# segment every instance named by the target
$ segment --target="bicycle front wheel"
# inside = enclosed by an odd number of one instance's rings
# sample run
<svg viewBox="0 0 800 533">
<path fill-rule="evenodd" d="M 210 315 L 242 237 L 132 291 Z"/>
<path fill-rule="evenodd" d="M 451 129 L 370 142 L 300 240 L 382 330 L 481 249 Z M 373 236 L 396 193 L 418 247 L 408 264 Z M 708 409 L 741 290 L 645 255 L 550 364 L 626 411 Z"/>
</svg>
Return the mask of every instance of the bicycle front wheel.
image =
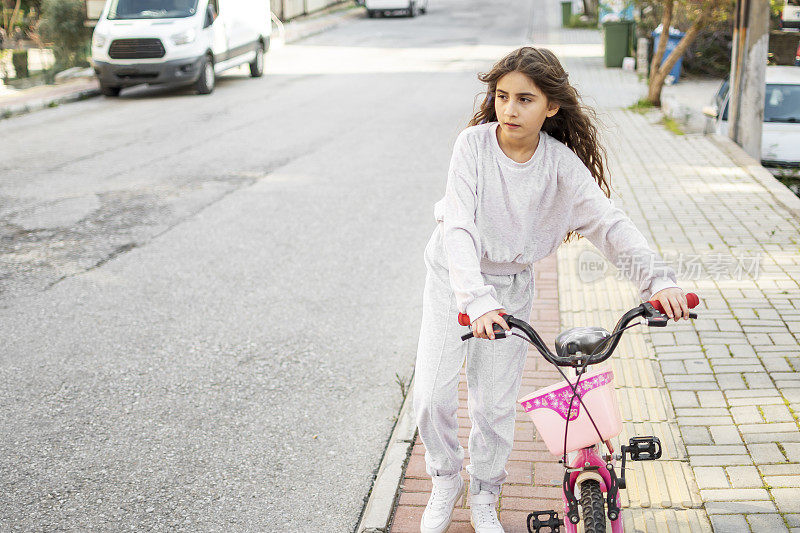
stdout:
<svg viewBox="0 0 800 533">
<path fill-rule="evenodd" d="M 606 524 L 604 508 L 604 497 L 599 482 L 593 479 L 587 479 L 581 483 L 580 492 L 581 496 L 580 503 L 582 510 L 583 527 L 585 533 L 606 533 Z"/>
</svg>

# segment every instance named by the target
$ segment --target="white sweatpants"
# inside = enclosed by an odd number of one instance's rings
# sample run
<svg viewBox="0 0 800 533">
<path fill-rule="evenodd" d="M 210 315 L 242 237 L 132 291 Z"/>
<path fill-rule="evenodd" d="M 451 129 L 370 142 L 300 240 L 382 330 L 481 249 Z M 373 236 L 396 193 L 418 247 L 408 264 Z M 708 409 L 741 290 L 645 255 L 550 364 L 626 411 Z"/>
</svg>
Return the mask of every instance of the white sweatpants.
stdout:
<svg viewBox="0 0 800 533">
<path fill-rule="evenodd" d="M 430 476 L 449 476 L 461 471 L 465 452 L 459 443 L 457 418 L 459 373 L 466 359 L 469 416 L 472 422 L 469 445 L 470 464 L 467 468 L 471 478 L 470 492 L 475 493 L 485 490 L 498 494 L 507 474 L 505 466 L 512 449 L 515 425 L 516 405 L 528 344 L 516 337 L 495 340 L 473 339 L 464 342 L 459 337 L 471 331 L 457 322 L 458 311 L 450 281 L 440 234 L 438 229 L 431 238 L 425 252 L 427 274 L 423 300 L 423 315 L 415 370 L 414 407 L 421 439 L 426 447 L 426 470 Z M 495 287 L 499 301 L 508 313 L 526 320 L 530 317 L 533 288 L 533 269 L 529 267 L 520 273 L 512 275 L 484 275 L 485 281 Z"/>
</svg>

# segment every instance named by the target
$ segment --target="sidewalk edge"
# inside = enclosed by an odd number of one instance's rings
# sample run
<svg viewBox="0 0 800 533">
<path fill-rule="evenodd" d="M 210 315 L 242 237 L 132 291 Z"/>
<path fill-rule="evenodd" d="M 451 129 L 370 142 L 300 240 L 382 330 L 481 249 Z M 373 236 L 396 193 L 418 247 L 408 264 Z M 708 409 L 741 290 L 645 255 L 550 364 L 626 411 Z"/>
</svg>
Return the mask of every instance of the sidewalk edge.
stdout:
<svg viewBox="0 0 800 533">
<path fill-rule="evenodd" d="M 729 138 L 718 134 L 708 136 L 714 144 L 724 152 L 731 160 L 742 168 L 768 191 L 778 204 L 788 210 L 795 219 L 800 220 L 800 197 L 796 196 L 791 190 L 779 181 L 757 161 Z"/>
<path fill-rule="evenodd" d="M 333 28 L 352 18 L 363 15 L 364 11 L 357 6 L 344 6 L 340 5 L 337 9 L 329 13 L 317 14 L 313 14 L 291 21 L 285 23 L 286 33 L 284 37 L 286 43 L 291 43 L 323 32 Z M 327 18 L 320 26 L 314 27 L 313 23 Z"/>
<path fill-rule="evenodd" d="M 0 108 L 0 120 L 11 118 L 17 116 L 26 114 L 43 109 L 57 106 L 63 104 L 84 100 L 100 95 L 99 87 L 98 88 L 87 89 L 74 93 L 53 98 L 46 98 L 28 103 L 16 105 Z"/>
<path fill-rule="evenodd" d="M 399 413 L 397 422 L 390 438 L 359 523 L 356 529 L 356 533 L 384 533 L 388 531 L 390 519 L 392 515 L 407 461 L 416 436 L 416 425 L 413 414 L 413 390 L 414 380 L 413 377 L 408 387 L 408 392 Z"/>
</svg>

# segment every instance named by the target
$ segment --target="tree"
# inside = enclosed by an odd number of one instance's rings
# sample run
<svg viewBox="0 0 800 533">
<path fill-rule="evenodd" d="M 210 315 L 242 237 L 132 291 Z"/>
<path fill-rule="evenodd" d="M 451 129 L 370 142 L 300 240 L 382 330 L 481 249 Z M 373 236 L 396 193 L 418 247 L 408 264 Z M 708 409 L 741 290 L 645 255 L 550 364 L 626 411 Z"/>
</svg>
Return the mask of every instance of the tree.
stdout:
<svg viewBox="0 0 800 533">
<path fill-rule="evenodd" d="M 7 8 L 12 7 L 3 0 L 0 3 L 0 11 L 2 11 L 2 28 L 5 32 L 0 32 L 0 35 L 5 35 L 7 39 L 12 38 L 16 24 L 18 23 L 22 13 L 21 6 L 22 8 L 22 0 L 17 0 L 12 4 L 13 6 L 9 12 Z"/>
<path fill-rule="evenodd" d="M 708 23 L 727 19 L 733 11 L 733 0 L 661 0 L 662 9 L 661 26 L 661 34 L 651 63 L 647 99 L 651 104 L 661 106 L 661 94 L 666 78 L 674 66 Z M 676 46 L 662 64 L 669 37 L 669 31 L 672 25 L 676 3 L 678 8 L 683 10 L 686 17 L 690 22 L 690 26 Z"/>
<path fill-rule="evenodd" d="M 596 18 L 598 16 L 599 6 L 599 0 L 582 0 L 583 5 L 584 9 L 584 14 L 590 17 Z"/>
<path fill-rule="evenodd" d="M 44 39 L 53 43 L 53 52 L 57 69 L 64 69 L 81 64 L 85 58 L 85 49 L 88 42 L 89 35 L 85 25 L 86 16 L 84 0 L 43 0 L 42 5 L 42 15 L 39 30 Z"/>
</svg>

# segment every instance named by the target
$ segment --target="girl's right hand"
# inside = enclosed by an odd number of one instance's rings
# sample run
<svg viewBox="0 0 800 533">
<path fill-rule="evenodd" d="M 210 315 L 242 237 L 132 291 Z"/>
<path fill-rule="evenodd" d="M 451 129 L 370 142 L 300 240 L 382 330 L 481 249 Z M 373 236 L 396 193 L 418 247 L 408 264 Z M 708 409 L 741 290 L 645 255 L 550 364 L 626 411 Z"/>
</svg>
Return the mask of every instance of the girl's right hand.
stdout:
<svg viewBox="0 0 800 533">
<path fill-rule="evenodd" d="M 493 324 L 497 323 L 505 330 L 511 329 L 500 314 L 501 313 L 506 313 L 504 309 L 489 311 L 472 322 L 471 327 L 473 335 L 477 338 L 490 339 L 494 340 L 495 336 L 493 328 Z"/>
</svg>

